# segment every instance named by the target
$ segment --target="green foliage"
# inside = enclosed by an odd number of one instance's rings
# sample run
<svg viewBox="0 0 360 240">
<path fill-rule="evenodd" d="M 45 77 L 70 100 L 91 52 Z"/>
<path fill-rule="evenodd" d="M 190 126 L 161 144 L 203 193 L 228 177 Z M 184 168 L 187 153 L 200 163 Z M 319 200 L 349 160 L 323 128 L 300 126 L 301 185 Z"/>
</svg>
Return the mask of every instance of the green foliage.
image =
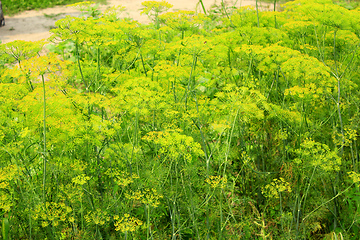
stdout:
<svg viewBox="0 0 360 240">
<path fill-rule="evenodd" d="M 39 55 L 46 42 L 16 42 L 0 45 L 0 211 L 2 238 L 7 239 L 309 239 L 356 239 L 360 228 L 359 209 L 359 101 L 360 67 L 359 60 L 359 9 L 349 10 L 324 0 L 298 1 L 286 3 L 282 12 L 258 12 L 249 6 L 236 9 L 222 5 L 203 14 L 190 11 L 165 12 L 172 6 L 165 2 L 148 1 L 143 3 L 144 11 L 153 22 L 145 25 L 119 16 L 125 10 L 120 5 L 101 14 L 93 3 L 76 4 L 85 14 L 80 17 L 67 17 L 58 21 L 47 46 L 49 54 Z"/>
<path fill-rule="evenodd" d="M 16 0 L 2 0 L 3 10 L 5 15 L 12 15 L 23 11 L 35 9 L 43 9 L 53 7 L 59 5 L 65 5 L 73 3 L 83 1 L 81 0 L 54 0 L 51 1 L 47 0 L 20 0 L 22 1 Z M 100 2 L 104 2 L 105 1 L 101 0 Z"/>
</svg>

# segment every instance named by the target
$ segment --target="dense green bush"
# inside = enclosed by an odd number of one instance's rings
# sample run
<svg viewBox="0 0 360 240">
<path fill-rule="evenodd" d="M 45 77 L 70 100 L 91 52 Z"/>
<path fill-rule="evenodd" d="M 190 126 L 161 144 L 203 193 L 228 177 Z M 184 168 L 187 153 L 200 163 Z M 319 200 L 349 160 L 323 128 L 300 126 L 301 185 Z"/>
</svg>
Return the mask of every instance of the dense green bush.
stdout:
<svg viewBox="0 0 360 240">
<path fill-rule="evenodd" d="M 331 0 L 299 0 L 287 3 L 283 12 L 258 12 L 254 7 L 212 9 L 205 15 L 189 11 L 163 12 L 172 6 L 164 2 L 146 1 L 144 11 L 154 22 L 147 25 L 118 17 L 123 8 L 113 8 L 101 14 L 88 5 L 80 4 L 89 11 L 84 17 L 67 17 L 58 21 L 50 39 L 49 54 L 38 56 L 46 42 L 16 41 L 0 45 L 0 207 L 1 232 L 3 239 L 260 239 L 357 239 L 360 229 L 360 174 L 359 170 L 360 86 L 360 9 L 349 10 L 333 4 Z"/>
<path fill-rule="evenodd" d="M 354 9 L 360 5 L 360 0 L 333 0 L 333 3 L 341 6 L 348 9 Z M 263 0 L 258 2 L 264 2 L 278 4 L 278 6 L 287 2 L 294 1 L 292 0 Z"/>
<path fill-rule="evenodd" d="M 22 11 L 36 9 L 43 9 L 56 6 L 59 5 L 65 5 L 83 1 L 84 0 L 2 0 L 3 9 L 5 15 L 10 15 L 15 14 Z M 100 2 L 104 2 L 106 1 L 102 1 Z"/>
</svg>

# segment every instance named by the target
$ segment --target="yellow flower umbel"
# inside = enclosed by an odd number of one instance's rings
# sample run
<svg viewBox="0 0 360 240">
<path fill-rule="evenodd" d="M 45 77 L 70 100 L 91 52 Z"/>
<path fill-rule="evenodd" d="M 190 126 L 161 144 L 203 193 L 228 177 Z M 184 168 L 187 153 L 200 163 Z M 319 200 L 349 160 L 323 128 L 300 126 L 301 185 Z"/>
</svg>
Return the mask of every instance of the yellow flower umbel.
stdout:
<svg viewBox="0 0 360 240">
<path fill-rule="evenodd" d="M 152 188 L 151 189 L 147 188 L 143 189 L 145 190 L 140 191 L 130 192 L 130 195 L 129 193 L 125 193 L 125 197 L 128 199 L 132 199 L 133 200 L 138 201 L 148 206 L 157 207 L 160 205 L 160 199 L 163 198 L 163 195 L 159 194 L 156 189 Z"/>
<path fill-rule="evenodd" d="M 146 14 L 151 20 L 155 22 L 155 25 L 157 29 L 161 26 L 159 26 L 159 21 L 158 16 L 159 14 L 166 11 L 172 7 L 173 7 L 173 5 L 168 3 L 167 2 L 163 0 L 164 1 L 148 1 L 142 2 L 142 4 L 144 7 L 141 13 L 142 14 Z"/>
<path fill-rule="evenodd" d="M 143 197 L 141 201 L 143 203 L 146 205 L 149 205 L 156 208 L 159 204 L 160 206 L 160 199 L 164 197 L 161 194 L 157 193 L 157 190 L 153 188 L 150 189 L 146 188 L 143 192 Z"/>
<path fill-rule="evenodd" d="M 83 185 L 86 184 L 87 181 L 90 180 L 90 177 L 89 177 L 84 174 L 82 174 L 78 176 L 73 178 L 72 181 L 74 183 L 79 185 Z"/>
<path fill-rule="evenodd" d="M 2 210 L 6 212 L 9 212 L 13 206 L 14 205 L 12 196 L 11 192 L 13 191 L 11 188 L 11 182 L 17 178 L 21 172 L 22 169 L 15 165 L 9 165 L 9 166 L 2 168 L 0 168 L 0 210 Z"/>
<path fill-rule="evenodd" d="M 216 188 L 224 189 L 226 185 L 227 181 L 227 179 L 226 177 L 218 176 L 210 176 L 204 181 L 207 183 L 213 188 L 215 189 Z"/>
<path fill-rule="evenodd" d="M 167 2 L 163 0 L 164 1 L 146 1 L 142 2 L 142 6 L 144 6 L 143 10 L 142 10 L 141 14 L 151 15 L 153 13 L 151 13 L 153 10 L 154 14 L 158 13 L 157 14 L 168 10 L 169 9 L 173 7 L 173 5 L 168 3 Z"/>
<path fill-rule="evenodd" d="M 348 177 L 351 179 L 352 183 L 356 183 L 359 187 L 360 186 L 359 181 L 360 183 L 360 174 L 357 173 L 353 171 L 349 171 L 351 172 L 348 172 Z"/>
<path fill-rule="evenodd" d="M 91 211 L 89 214 L 85 215 L 85 218 L 86 222 L 95 224 L 96 225 L 103 225 L 107 222 L 110 221 L 110 218 L 107 212 L 100 209 L 96 209 L 96 211 Z"/>
<path fill-rule="evenodd" d="M 270 198 L 275 198 L 275 199 L 279 198 L 279 193 L 284 192 L 286 192 L 285 191 L 289 193 L 291 192 L 291 188 L 289 183 L 284 180 L 284 179 L 280 177 L 279 179 L 275 179 L 269 184 L 262 188 L 262 193 L 266 196 Z"/>
<path fill-rule="evenodd" d="M 72 215 L 72 208 L 68 206 L 64 203 L 62 202 L 58 203 L 54 202 L 46 202 L 45 207 L 42 204 L 37 206 L 35 210 L 33 211 L 32 218 L 41 222 L 41 226 L 45 228 L 46 227 L 51 223 L 52 227 L 56 227 L 60 225 L 65 224 L 68 222 L 72 222 L 74 221 Z"/>
<path fill-rule="evenodd" d="M 125 232 L 133 232 L 137 230 L 143 223 L 142 221 L 134 217 L 130 217 L 130 215 L 128 214 L 124 214 L 124 216 L 119 219 L 119 217 L 118 215 L 114 216 L 114 220 L 116 221 L 114 225 L 115 225 L 115 229 L 116 231 Z"/>
<path fill-rule="evenodd" d="M 135 181 L 133 180 L 139 178 L 140 177 L 136 174 L 134 172 L 131 176 L 123 171 L 119 171 L 118 169 L 110 169 L 106 171 L 105 174 L 113 179 L 114 183 L 118 185 L 118 186 L 125 187 L 129 185 Z"/>
<path fill-rule="evenodd" d="M 194 140 L 191 136 L 187 136 L 179 133 L 181 130 L 168 130 L 164 131 L 157 131 L 159 132 L 154 131 L 149 133 L 143 137 L 143 140 L 154 143 L 162 147 L 158 150 L 159 156 L 163 156 L 166 159 L 176 160 L 182 158 L 187 162 L 191 162 L 195 158 L 203 155 L 204 153 L 201 148 L 200 144 L 194 141 Z"/>
</svg>

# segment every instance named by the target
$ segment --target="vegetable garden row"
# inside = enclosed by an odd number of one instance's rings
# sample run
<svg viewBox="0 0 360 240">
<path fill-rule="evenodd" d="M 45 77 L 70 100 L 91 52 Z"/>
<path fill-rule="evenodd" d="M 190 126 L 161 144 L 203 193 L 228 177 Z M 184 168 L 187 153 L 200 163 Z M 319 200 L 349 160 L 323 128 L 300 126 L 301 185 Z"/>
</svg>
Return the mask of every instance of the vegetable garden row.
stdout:
<svg viewBox="0 0 360 240">
<path fill-rule="evenodd" d="M 125 18 L 120 18 L 123 6 L 112 8 L 101 15 L 89 2 L 74 4 L 85 12 L 83 17 L 67 17 L 58 21 L 49 41 L 30 42 L 18 41 L 0 45 L 0 212 L 2 239 L 357 239 L 360 228 L 359 157 L 360 85 L 360 8 L 349 10 L 334 4 L 329 0 L 297 0 L 286 4 L 281 12 L 262 12 L 255 8 L 247 6 L 236 9 L 222 5 L 205 14 L 188 11 L 166 12 L 172 6 L 165 2 L 145 1 L 143 13 L 153 20 L 151 24 L 144 24 Z"/>
</svg>

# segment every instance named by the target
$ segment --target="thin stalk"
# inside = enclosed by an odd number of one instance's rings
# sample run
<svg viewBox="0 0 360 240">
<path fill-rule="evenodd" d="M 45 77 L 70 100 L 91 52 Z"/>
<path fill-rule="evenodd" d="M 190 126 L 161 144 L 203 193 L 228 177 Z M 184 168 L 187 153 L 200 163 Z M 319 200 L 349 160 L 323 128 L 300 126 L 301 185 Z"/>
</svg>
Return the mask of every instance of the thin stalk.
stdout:
<svg viewBox="0 0 360 240">
<path fill-rule="evenodd" d="M 95 88 L 99 85 L 101 78 L 100 63 L 100 49 L 98 46 L 97 51 L 97 74 L 96 83 L 96 87 L 93 89 L 97 89 Z"/>
<path fill-rule="evenodd" d="M 336 75 L 338 75 L 338 71 L 336 57 L 337 59 L 336 50 L 336 31 L 334 31 L 333 47 L 333 50 L 334 62 Z"/>
<path fill-rule="evenodd" d="M 176 182 L 175 183 L 175 196 L 178 196 L 178 190 L 180 189 L 179 184 L 179 179 L 178 175 L 180 172 L 178 168 L 178 162 L 179 161 L 175 160 L 174 169 Z M 181 230 L 182 232 L 181 219 L 181 215 L 180 213 L 176 219 L 177 221 L 177 231 L 179 238 L 182 239 L 182 235 Z M 176 205 L 174 200 L 174 209 Z M 176 232 L 174 236 L 176 240 Z M 174 212 L 176 213 L 175 209 Z"/>
<path fill-rule="evenodd" d="M 170 82 L 172 83 L 172 87 L 174 99 L 174 102 L 177 103 L 176 90 L 176 86 L 175 88 L 176 84 L 176 78 L 175 76 L 174 81 Z"/>
<path fill-rule="evenodd" d="M 201 5 L 205 15 L 207 14 L 205 8 L 205 7 L 202 0 L 199 0 L 199 1 Z"/>
<path fill-rule="evenodd" d="M 172 227 L 172 239 L 176 239 L 175 228 L 175 210 L 176 204 L 175 206 L 175 201 L 173 201 L 173 207 L 169 207 L 170 209 L 170 215 Z"/>
<path fill-rule="evenodd" d="M 138 146 L 139 145 L 139 141 L 138 137 L 139 138 L 138 134 L 139 128 L 139 111 L 136 111 L 135 120 L 134 134 L 134 139 L 133 148 L 134 150 L 134 146 Z M 133 157 L 133 153 L 131 159 L 132 162 Z"/>
<path fill-rule="evenodd" d="M 281 192 L 278 191 L 279 198 L 280 208 L 280 215 L 281 213 L 280 217 L 281 223 L 281 228 L 282 232 L 284 232 L 283 223 L 283 212 L 282 199 Z"/>
<path fill-rule="evenodd" d="M 344 149 L 345 140 L 343 124 L 341 110 L 340 104 L 341 100 L 341 89 L 340 78 L 338 74 L 336 58 L 336 47 L 335 49 L 336 41 L 336 31 L 334 31 L 334 47 L 333 45 L 334 51 L 333 49 L 335 68 L 335 76 L 337 80 L 337 85 L 338 89 L 337 94 L 338 94 L 336 103 L 337 107 L 338 114 L 340 125 L 342 137 L 341 156 L 342 156 Z"/>
<path fill-rule="evenodd" d="M 76 47 L 77 60 L 78 66 L 81 76 L 83 83 L 87 92 L 88 88 L 88 87 L 83 74 L 80 62 L 80 59 L 79 48 L 77 40 L 75 45 Z"/>
<path fill-rule="evenodd" d="M 276 29 L 277 27 L 277 23 L 276 14 L 274 14 L 275 26 Z M 278 1 L 274 0 L 274 12 L 276 12 L 276 2 Z"/>
<path fill-rule="evenodd" d="M 225 176 L 228 160 L 228 158 L 230 154 L 231 143 L 233 138 L 234 131 L 236 123 L 240 110 L 240 108 L 239 107 L 236 111 L 233 122 L 231 128 L 230 134 L 228 136 L 227 140 L 228 144 L 227 149 L 225 154 L 223 172 L 223 176 Z"/>
<path fill-rule="evenodd" d="M 294 208 L 293 213 L 294 218 L 293 219 L 296 223 L 296 238 L 294 239 L 298 239 L 299 237 L 300 218 L 301 208 L 301 201 L 300 192 L 298 191 L 296 191 L 296 196 Z M 299 185 L 296 187 L 299 188 Z"/>
<path fill-rule="evenodd" d="M 158 17 L 159 13 L 160 12 L 155 12 L 155 28 L 158 29 L 160 28 L 160 25 Z"/>
<path fill-rule="evenodd" d="M 197 98 L 196 99 L 196 94 L 194 95 L 196 106 L 196 110 L 198 115 L 198 119 L 199 125 L 198 127 L 201 135 L 202 143 L 202 145 L 201 143 L 205 155 L 206 163 L 206 178 L 210 177 L 209 176 L 210 170 L 210 156 L 208 155 L 206 145 L 207 147 L 205 136 L 202 130 L 201 125 L 200 115 Z M 209 219 L 210 210 L 209 205 L 207 200 L 206 205 L 206 219 L 207 235 L 206 239 L 210 239 L 210 217 Z M 208 184 L 207 189 L 208 194 L 209 194 L 211 190 L 209 185 Z"/>
<path fill-rule="evenodd" d="M 9 240 L 10 238 L 10 233 L 9 235 L 10 229 L 10 225 L 9 221 L 7 217 L 6 217 L 2 219 L 2 236 L 4 240 Z"/>
<path fill-rule="evenodd" d="M 31 217 L 31 213 L 29 213 L 29 239 L 31 240 L 32 238 L 32 224 Z"/>
<path fill-rule="evenodd" d="M 140 51 L 140 57 L 141 57 L 142 64 L 146 77 L 149 75 L 147 75 L 147 71 L 144 63 L 143 57 Z M 140 50 L 141 51 L 141 50 Z"/>
<path fill-rule="evenodd" d="M 303 204 L 305 205 L 306 201 L 306 200 L 308 193 L 311 183 L 312 180 L 316 169 L 317 167 L 316 165 L 313 170 L 313 172 L 311 176 L 309 181 L 308 186 L 304 195 L 304 199 Z M 303 211 L 305 211 L 305 206 L 303 208 L 304 208 Z"/>
<path fill-rule="evenodd" d="M 228 49 L 228 55 L 227 53 L 228 57 L 229 68 L 232 69 L 231 58 L 231 50 L 229 46 Z"/>
<path fill-rule="evenodd" d="M 210 212 L 209 201 L 206 201 L 206 230 L 207 228 L 206 233 L 207 231 L 206 235 L 206 239 L 210 239 L 210 216 L 209 218 Z M 208 194 L 210 193 L 211 189 L 210 190 L 210 186 L 208 183 L 207 190 Z M 210 196 L 209 199 L 211 198 Z M 207 174 L 208 176 L 208 173 Z"/>
<path fill-rule="evenodd" d="M 311 183 L 316 170 L 317 166 L 315 166 L 312 173 L 311 177 L 310 177 L 308 185 L 304 195 L 300 201 L 300 205 L 301 204 L 303 209 L 303 213 L 305 213 L 305 206 L 307 197 Z M 299 204 L 299 208 L 300 210 L 300 206 Z M 302 205 L 301 203 L 302 201 Z M 305 200 L 302 200 L 303 199 Z M 299 215 L 298 216 L 299 218 Z"/>
<path fill-rule="evenodd" d="M 356 167 L 355 157 L 354 155 L 353 142 L 354 142 L 353 140 L 350 144 L 350 150 L 351 156 L 353 167 L 354 172 L 357 172 Z"/>
<path fill-rule="evenodd" d="M 81 229 L 84 230 L 85 229 L 84 226 L 84 214 L 83 207 L 82 198 L 80 195 L 80 207 L 81 221 Z"/>
<path fill-rule="evenodd" d="M 41 76 L 42 80 L 43 94 L 43 202 L 45 207 L 46 199 L 46 163 L 47 159 L 46 158 L 47 149 L 46 140 L 46 96 L 45 81 L 43 73 Z"/>
<path fill-rule="evenodd" d="M 153 234 L 151 234 L 150 219 L 150 209 L 149 205 L 145 205 L 146 218 L 147 224 L 147 238 L 148 240 L 150 236 L 152 239 L 151 235 Z"/>
<path fill-rule="evenodd" d="M 219 239 L 223 239 L 223 227 L 222 229 L 223 221 L 223 214 L 222 199 L 223 189 L 220 189 L 220 207 L 219 205 L 220 213 L 220 224 L 219 224 L 220 226 Z"/>
<path fill-rule="evenodd" d="M 338 193 L 333 197 L 327 201 L 321 204 L 308 214 L 301 220 L 304 221 L 310 216 L 323 206 L 327 204 L 335 199 L 341 195 L 349 190 L 354 184 L 354 183 L 352 184 L 344 190 Z"/>
<path fill-rule="evenodd" d="M 193 194 L 192 196 L 193 191 L 191 187 L 192 183 L 191 182 L 191 178 L 189 175 L 189 181 L 188 186 L 189 190 L 187 190 L 186 185 L 186 184 L 184 181 L 183 175 L 181 175 L 181 177 L 183 188 L 190 201 L 190 205 L 188 208 L 189 214 L 194 225 L 196 234 L 196 238 L 200 240 L 199 232 L 198 229 L 198 225 L 196 221 L 195 210 L 195 208 L 193 200 Z"/>
<path fill-rule="evenodd" d="M 260 27 L 259 20 L 259 13 L 258 4 L 258 0 L 256 0 L 256 6 L 257 20 L 257 27 L 259 28 Z"/>
<path fill-rule="evenodd" d="M 187 88 L 185 94 L 185 109 L 187 109 L 187 105 L 188 93 L 190 90 L 191 85 L 192 87 L 192 79 L 193 73 L 195 70 L 197 62 L 197 57 L 195 53 L 194 52 L 193 57 L 192 67 L 191 69 L 188 83 Z"/>
<path fill-rule="evenodd" d="M 316 29 L 316 27 L 314 24 L 314 31 L 317 45 L 320 56 L 320 58 L 322 61 L 323 63 L 324 61 L 324 53 L 323 53 L 321 48 L 320 45 L 319 40 Z"/>
<path fill-rule="evenodd" d="M 355 161 L 356 164 L 354 165 L 354 169 L 356 173 L 358 173 L 359 157 L 358 149 L 357 144 L 357 143 L 358 142 L 354 141 L 355 157 L 356 158 Z"/>
<path fill-rule="evenodd" d="M 222 3 L 221 3 L 223 10 L 225 13 L 225 14 L 229 20 L 230 21 L 230 25 L 233 27 L 234 26 L 230 17 L 228 13 L 227 12 L 224 1 L 222 0 Z"/>
<path fill-rule="evenodd" d="M 336 102 L 339 120 L 340 124 L 340 128 L 342 137 L 342 142 L 340 154 L 341 158 L 344 152 L 345 138 L 343 123 L 340 104 L 341 100 L 341 89 L 340 78 L 338 72 L 337 64 L 336 45 L 336 31 L 334 31 L 334 36 L 333 45 L 334 43 L 333 50 L 334 58 L 335 70 L 337 82 L 338 91 L 337 102 Z M 337 207 L 336 201 L 337 203 L 337 199 L 334 199 L 334 212 L 335 216 L 334 221 L 334 231 L 337 226 L 337 218 L 338 214 Z M 336 185 L 339 179 L 340 173 L 341 172 L 337 172 L 336 178 L 336 182 L 334 182 L 333 188 L 335 197 L 337 192 Z"/>
</svg>

